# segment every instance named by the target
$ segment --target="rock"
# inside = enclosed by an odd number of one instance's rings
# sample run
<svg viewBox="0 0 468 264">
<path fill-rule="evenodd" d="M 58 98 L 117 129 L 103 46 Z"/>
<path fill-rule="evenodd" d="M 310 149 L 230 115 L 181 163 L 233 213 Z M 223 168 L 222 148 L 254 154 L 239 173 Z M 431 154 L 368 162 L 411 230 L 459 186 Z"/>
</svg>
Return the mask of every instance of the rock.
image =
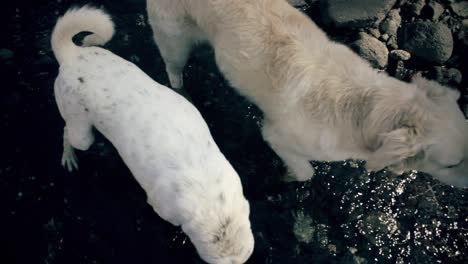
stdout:
<svg viewBox="0 0 468 264">
<path fill-rule="evenodd" d="M 386 45 L 391 49 L 396 49 L 398 48 L 397 37 L 395 34 L 394 36 L 390 36 L 388 40 L 386 41 Z"/>
<path fill-rule="evenodd" d="M 466 19 L 462 21 L 462 26 L 458 34 L 458 38 L 462 44 L 466 47 L 468 47 L 468 19 Z"/>
<path fill-rule="evenodd" d="M 315 232 L 314 228 L 312 227 L 313 221 L 311 217 L 307 215 L 302 211 L 298 211 L 295 215 L 294 213 L 294 219 L 293 232 L 297 240 L 304 243 L 310 243 L 312 240 L 314 236 Z"/>
<path fill-rule="evenodd" d="M 424 21 L 419 21 L 417 22 L 407 24 L 400 29 L 398 35 L 398 44 L 404 49 L 410 52 L 414 58 L 418 59 L 424 62 L 439 64 L 442 64 L 448 60 L 452 53 L 454 44 L 452 34 L 449 28 L 445 25 L 441 23 L 428 22 Z"/>
<path fill-rule="evenodd" d="M 468 2 L 466 1 L 459 1 L 461 2 L 452 3 L 451 6 L 452 9 L 455 14 L 463 18 L 468 18 Z"/>
<path fill-rule="evenodd" d="M 11 50 L 2 48 L 1 50 L 0 48 L 0 61 L 5 64 L 11 64 L 13 60 L 14 54 Z"/>
<path fill-rule="evenodd" d="M 399 13 L 399 9 L 394 9 L 390 11 L 388 15 L 380 25 L 380 29 L 383 34 L 387 34 L 390 36 L 396 35 L 398 29 L 401 23 L 401 17 Z"/>
<path fill-rule="evenodd" d="M 434 21 L 438 19 L 442 14 L 444 11 L 444 7 L 440 4 L 439 3 L 434 1 L 430 1 L 427 5 L 424 6 L 421 12 L 421 15 L 425 18 L 427 18 Z"/>
<path fill-rule="evenodd" d="M 287 0 L 292 6 L 297 7 L 302 7 L 308 5 L 306 2 L 307 1 L 301 0 Z"/>
<path fill-rule="evenodd" d="M 458 85 L 461 83 L 462 79 L 462 74 L 458 69 L 454 68 L 450 68 L 448 69 L 443 67 L 437 66 L 435 66 L 430 70 L 429 75 L 430 78 L 433 79 L 442 84 L 453 86 Z"/>
<path fill-rule="evenodd" d="M 368 28 L 367 30 L 369 34 L 376 38 L 380 38 L 381 36 L 381 35 L 380 31 L 376 28 Z"/>
<path fill-rule="evenodd" d="M 441 20 L 444 24 L 448 26 L 452 32 L 458 32 L 462 27 L 462 21 L 454 16 L 446 15 Z"/>
<path fill-rule="evenodd" d="M 409 70 L 405 68 L 404 63 L 402 60 L 399 60 L 397 63 L 394 76 L 398 79 L 403 80 L 409 79 L 408 78 L 410 74 L 410 72 Z"/>
<path fill-rule="evenodd" d="M 358 53 L 362 57 L 369 61 L 374 67 L 383 68 L 387 65 L 388 61 L 388 50 L 384 44 L 375 38 L 365 33 L 360 33 L 360 39 L 354 42 L 350 45 L 352 49 Z"/>
<path fill-rule="evenodd" d="M 371 212 L 366 215 L 358 228 L 361 234 L 369 240 L 372 244 L 377 245 L 381 244 L 382 238 L 386 236 L 389 237 L 393 234 L 399 229 L 398 224 L 395 218 L 390 214 L 386 214 L 382 212 Z"/>
<path fill-rule="evenodd" d="M 407 0 L 406 3 L 406 4 L 408 7 L 411 15 L 414 16 L 419 16 L 426 3 L 425 4 L 425 0 Z"/>
<path fill-rule="evenodd" d="M 404 61 L 409 60 L 411 58 L 411 54 L 408 52 L 404 50 L 398 49 L 394 50 L 393 49 L 390 53 L 390 56 L 392 59 Z"/>
<path fill-rule="evenodd" d="M 385 42 L 391 37 L 387 34 L 382 34 L 380 37 L 381 40 Z"/>
<path fill-rule="evenodd" d="M 377 24 L 385 18 L 387 12 L 393 7 L 397 0 L 320 0 L 320 7 L 323 21 L 327 24 L 332 24 L 339 28 L 355 28 L 371 26 Z"/>
</svg>

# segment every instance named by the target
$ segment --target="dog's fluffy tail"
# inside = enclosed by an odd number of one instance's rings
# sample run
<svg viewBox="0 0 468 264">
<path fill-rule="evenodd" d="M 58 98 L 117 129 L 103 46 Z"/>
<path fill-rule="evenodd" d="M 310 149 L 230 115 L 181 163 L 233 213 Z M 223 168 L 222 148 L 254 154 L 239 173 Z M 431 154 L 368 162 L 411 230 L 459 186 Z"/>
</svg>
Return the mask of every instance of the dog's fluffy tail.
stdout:
<svg viewBox="0 0 468 264">
<path fill-rule="evenodd" d="M 83 46 L 103 45 L 111 39 L 114 33 L 114 25 L 109 15 L 99 9 L 87 6 L 79 8 L 73 8 L 67 11 L 63 17 L 59 18 L 52 33 L 51 43 L 54 54 L 60 64 L 70 58 L 74 57 L 81 47 L 77 46 L 73 43 L 72 38 L 77 34 L 84 31 L 90 32 L 93 34 L 86 36 L 83 40 Z"/>
</svg>

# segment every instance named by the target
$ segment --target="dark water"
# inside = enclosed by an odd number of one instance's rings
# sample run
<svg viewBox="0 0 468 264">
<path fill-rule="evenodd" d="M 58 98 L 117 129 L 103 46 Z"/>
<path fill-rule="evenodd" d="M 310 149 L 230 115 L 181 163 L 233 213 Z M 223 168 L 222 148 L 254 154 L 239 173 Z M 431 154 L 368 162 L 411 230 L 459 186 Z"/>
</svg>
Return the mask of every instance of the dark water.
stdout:
<svg viewBox="0 0 468 264">
<path fill-rule="evenodd" d="M 49 45 L 50 34 L 57 17 L 73 4 L 82 4 L 90 1 L 21 1 L 3 8 L 1 18 L 5 26 L 0 44 L 2 51 L 0 67 L 3 85 L 0 91 L 1 136 L 0 183 L 0 263 L 202 263 L 188 239 L 179 229 L 160 219 L 147 204 L 145 195 L 111 145 L 101 137 L 89 152 L 79 153 L 80 171 L 69 174 L 60 167 L 63 121 L 60 117 L 53 96 L 53 84 L 58 67 Z M 285 172 L 282 163 L 262 139 L 259 130 L 261 112 L 229 87 L 216 68 L 211 48 L 201 46 L 194 53 L 185 72 L 185 83 L 194 103 L 206 120 L 218 145 L 241 176 L 245 193 L 251 204 L 251 217 L 256 243 L 255 251 L 248 263 L 468 263 L 468 192 L 442 184 L 423 174 L 411 173 L 399 176 L 384 172 L 368 174 L 359 162 L 315 163 L 317 174 L 313 181 L 302 183 L 283 183 L 278 180 Z M 163 64 L 146 21 L 144 0 L 103 0 L 92 2 L 104 6 L 117 24 L 117 34 L 105 48 L 135 63 L 158 82 L 168 86 Z"/>
</svg>

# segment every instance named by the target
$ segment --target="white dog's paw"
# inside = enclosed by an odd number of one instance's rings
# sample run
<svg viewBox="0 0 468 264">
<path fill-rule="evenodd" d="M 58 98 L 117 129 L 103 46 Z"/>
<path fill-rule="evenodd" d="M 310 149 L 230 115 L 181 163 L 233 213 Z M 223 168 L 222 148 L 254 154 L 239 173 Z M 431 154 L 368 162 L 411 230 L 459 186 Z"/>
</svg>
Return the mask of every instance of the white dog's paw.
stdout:
<svg viewBox="0 0 468 264">
<path fill-rule="evenodd" d="M 303 165 L 305 166 L 297 167 L 289 167 L 287 168 L 287 172 L 284 178 L 283 177 L 283 181 L 289 182 L 294 181 L 306 181 L 312 179 L 315 173 L 315 169 L 307 162 L 308 163 Z"/>
<path fill-rule="evenodd" d="M 78 170 L 78 162 L 74 149 L 68 144 L 64 144 L 64 148 L 62 157 L 61 162 L 62 166 L 70 172 L 71 172 L 74 170 Z"/>
</svg>

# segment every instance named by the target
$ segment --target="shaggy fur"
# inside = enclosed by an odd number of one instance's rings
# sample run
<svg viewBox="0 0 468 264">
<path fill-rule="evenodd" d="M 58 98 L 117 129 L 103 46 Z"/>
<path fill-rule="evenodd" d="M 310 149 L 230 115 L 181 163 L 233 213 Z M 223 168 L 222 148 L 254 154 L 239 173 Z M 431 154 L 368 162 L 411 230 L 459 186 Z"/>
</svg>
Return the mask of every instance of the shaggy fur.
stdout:
<svg viewBox="0 0 468 264">
<path fill-rule="evenodd" d="M 175 225 L 180 225 L 195 246 L 202 259 L 210 263 L 244 263 L 252 253 L 254 242 L 249 219 L 249 205 L 243 194 L 241 183 L 238 175 L 216 145 L 202 116 L 188 101 L 170 89 L 155 82 L 133 64 L 104 49 L 97 47 L 78 47 L 72 41 L 72 37 L 83 30 L 95 33 L 83 40 L 87 44 L 104 44 L 113 36 L 113 24 L 108 15 L 97 9 L 84 7 L 79 9 L 72 9 L 59 19 L 52 34 L 52 45 L 54 53 L 60 64 L 60 71 L 55 83 L 55 95 L 59 110 L 65 121 L 63 164 L 71 171 L 77 164 L 73 149 L 87 150 L 93 142 L 92 126 L 112 142 L 135 177 L 146 192 L 148 201 L 159 216 Z"/>
<path fill-rule="evenodd" d="M 263 131 L 264 137 L 286 164 L 292 176 L 299 181 L 310 179 L 315 173 L 308 160 L 332 161 L 346 159 L 365 159 L 369 170 L 380 170 L 387 166 L 397 172 L 414 169 L 430 173 L 443 182 L 459 186 L 468 186 L 468 145 L 467 136 L 468 128 L 463 115 L 457 105 L 458 92 L 418 77 L 410 84 L 399 81 L 375 70 L 365 61 L 345 46 L 331 41 L 310 19 L 283 0 L 147 0 L 147 9 L 154 36 L 166 64 L 166 68 L 172 87 L 178 89 L 182 87 L 182 71 L 192 47 L 199 41 L 208 41 L 214 47 L 217 64 L 232 86 L 262 109 L 265 116 Z"/>
</svg>

